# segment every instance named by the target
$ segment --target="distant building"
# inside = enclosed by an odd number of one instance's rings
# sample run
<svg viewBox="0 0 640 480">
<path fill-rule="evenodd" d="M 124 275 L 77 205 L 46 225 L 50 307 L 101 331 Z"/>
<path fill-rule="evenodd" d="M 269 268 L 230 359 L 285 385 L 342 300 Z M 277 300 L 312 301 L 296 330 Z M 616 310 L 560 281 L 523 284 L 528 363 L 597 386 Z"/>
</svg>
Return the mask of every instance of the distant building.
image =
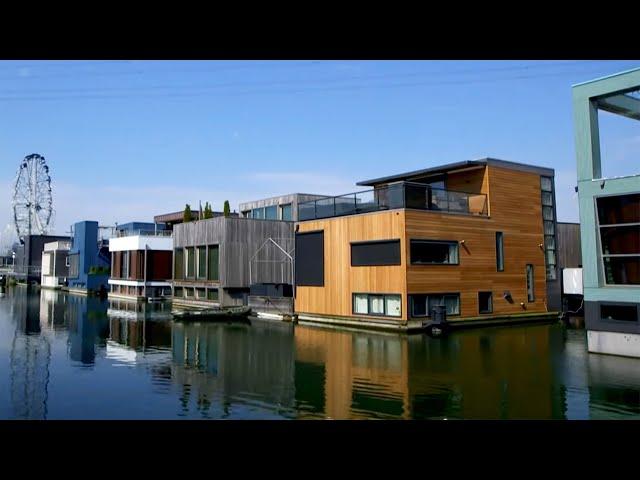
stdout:
<svg viewBox="0 0 640 480">
<path fill-rule="evenodd" d="M 294 221 L 298 221 L 298 204 L 300 203 L 329 198 L 325 195 L 295 193 L 291 194 L 279 196 L 247 202 L 241 203 L 239 207 L 242 217 L 247 218 L 273 220 Z"/>
<path fill-rule="evenodd" d="M 30 283 L 40 283 L 41 278 L 42 254 L 44 250 L 44 244 L 59 241 L 70 241 L 70 238 L 66 236 L 44 235 L 26 235 L 23 239 L 23 243 L 16 248 L 16 253 L 14 270 L 14 274 L 19 281 Z"/>
<path fill-rule="evenodd" d="M 588 348 L 591 352 L 640 357 L 640 163 L 636 163 L 638 169 L 634 174 L 617 177 L 606 177 L 603 172 L 601 154 L 598 115 L 600 110 L 635 120 L 640 120 L 640 68 L 573 86 L 573 97 L 582 252 L 585 323 L 587 330 Z"/>
<path fill-rule="evenodd" d="M 72 246 L 69 252 L 69 264 L 68 287 L 71 292 L 86 294 L 93 292 L 105 291 L 108 289 L 109 269 L 111 265 L 111 258 L 108 246 L 108 240 L 98 239 L 99 224 L 95 221 L 83 221 L 74 224 L 73 231 Z"/>
<path fill-rule="evenodd" d="M 184 211 L 179 211 L 170 213 L 157 215 L 153 218 L 155 223 L 163 223 L 166 230 L 173 230 L 174 225 L 180 224 L 184 222 Z M 200 212 L 197 210 L 192 210 L 191 215 L 191 221 L 198 220 Z M 225 214 L 222 212 L 213 212 L 214 217 L 222 216 Z M 233 212 L 229 215 L 236 218 L 239 213 Z"/>
<path fill-rule="evenodd" d="M 108 281 L 110 287 L 109 298 L 120 298 L 136 300 L 155 299 L 164 299 L 170 297 L 171 291 L 171 274 L 173 241 L 171 235 L 171 231 L 166 230 L 164 224 L 159 224 L 139 222 L 134 222 L 116 226 L 116 237 L 109 239 L 109 250 L 111 254 L 111 276 Z"/>
<path fill-rule="evenodd" d="M 68 256 L 71 245 L 71 241 L 57 241 L 46 243 L 43 248 L 42 257 L 41 282 L 42 288 L 58 289 L 66 286 L 69 269 Z"/>
</svg>

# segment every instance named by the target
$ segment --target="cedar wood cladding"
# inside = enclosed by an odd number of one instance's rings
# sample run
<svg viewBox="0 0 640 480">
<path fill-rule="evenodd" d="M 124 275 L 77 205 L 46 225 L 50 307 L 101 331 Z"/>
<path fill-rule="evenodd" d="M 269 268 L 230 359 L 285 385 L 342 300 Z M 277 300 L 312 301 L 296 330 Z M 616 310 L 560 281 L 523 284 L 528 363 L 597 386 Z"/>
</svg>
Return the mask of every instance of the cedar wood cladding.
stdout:
<svg viewBox="0 0 640 480">
<path fill-rule="evenodd" d="M 493 291 L 493 315 L 539 312 L 547 311 L 544 251 L 538 246 L 544 242 L 540 184 L 540 173 L 490 166 L 449 176 L 447 185 L 450 190 L 477 191 L 488 194 L 489 206 L 489 217 L 449 214 L 432 211 L 403 209 L 300 222 L 299 231 L 325 230 L 325 287 L 298 287 L 295 302 L 296 312 L 304 313 L 358 317 L 352 313 L 352 293 L 383 293 L 400 294 L 402 298 L 402 315 L 397 321 L 407 321 L 408 295 L 435 293 L 460 293 L 460 318 L 478 316 L 478 291 Z M 349 250 L 350 242 L 401 239 L 401 264 L 397 266 L 351 267 Z M 466 241 L 459 249 L 460 264 L 456 266 L 446 265 L 411 265 L 408 261 L 410 253 L 409 243 L 411 239 Z M 504 233 L 505 272 L 496 272 L 495 231 Z M 526 264 L 534 264 L 534 280 L 535 302 L 528 302 L 526 288 Z M 509 291 L 514 299 L 512 304 L 502 298 L 505 291 Z"/>
<path fill-rule="evenodd" d="M 217 217 L 215 218 L 179 224 L 174 227 L 174 249 L 210 245 L 219 245 L 219 277 L 221 286 L 227 288 L 249 288 L 249 260 L 268 238 L 272 238 L 290 252 L 293 250 L 293 222 L 230 217 Z M 253 282 L 281 283 L 283 269 L 281 261 L 287 257 L 272 244 L 261 250 L 258 258 L 261 262 L 252 264 Z M 284 265 L 284 283 L 292 283 L 290 262 Z"/>
</svg>

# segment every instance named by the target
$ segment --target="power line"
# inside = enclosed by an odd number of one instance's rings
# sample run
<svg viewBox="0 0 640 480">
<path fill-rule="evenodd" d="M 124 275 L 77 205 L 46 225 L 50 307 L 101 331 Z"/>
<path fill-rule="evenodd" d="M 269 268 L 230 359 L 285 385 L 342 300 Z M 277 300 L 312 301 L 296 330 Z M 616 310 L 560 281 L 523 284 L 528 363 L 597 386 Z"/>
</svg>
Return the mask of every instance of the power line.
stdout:
<svg viewBox="0 0 640 480">
<path fill-rule="evenodd" d="M 479 83 L 498 82 L 510 80 L 521 80 L 572 74 L 577 72 L 552 72 L 546 73 L 510 76 L 511 77 L 437 81 L 433 82 L 427 81 L 401 83 L 346 85 L 330 87 L 323 86 L 312 88 L 269 90 L 254 90 L 230 92 L 218 92 L 226 96 L 231 96 L 259 94 L 286 94 L 310 92 L 350 91 L 355 90 L 395 88 L 426 86 L 469 85 Z M 0 101 L 50 100 L 81 99 L 149 99 L 198 97 L 216 95 L 205 92 L 192 92 L 190 93 L 167 93 L 134 95 L 130 94 L 114 95 L 80 95 L 23 97 L 0 97 Z M 594 72 L 602 72 L 599 66 Z M 589 73 L 593 67 L 588 71 L 577 73 Z"/>
<path fill-rule="evenodd" d="M 309 80 L 275 80 L 266 82 L 232 82 L 203 85 L 159 85 L 136 87 L 124 87 L 106 88 L 102 87 L 80 88 L 42 89 L 35 91 L 26 91 L 22 89 L 3 89 L 3 93 L 91 93 L 116 92 L 181 89 L 211 89 L 242 86 L 274 86 L 303 83 Z M 524 70 L 529 70 L 533 68 L 562 67 L 573 66 L 582 67 L 587 63 L 595 63 L 589 61 L 579 64 L 570 62 L 525 66 L 518 66 L 478 69 L 471 69 L 452 71 L 443 71 L 431 72 L 425 71 L 394 74 L 366 75 L 361 76 L 332 78 L 319 80 L 311 78 L 311 83 L 320 81 L 324 83 L 330 82 L 334 83 L 353 80 L 365 80 L 389 78 L 403 78 L 424 76 L 470 74 L 480 74 L 488 72 L 502 72 Z"/>
</svg>

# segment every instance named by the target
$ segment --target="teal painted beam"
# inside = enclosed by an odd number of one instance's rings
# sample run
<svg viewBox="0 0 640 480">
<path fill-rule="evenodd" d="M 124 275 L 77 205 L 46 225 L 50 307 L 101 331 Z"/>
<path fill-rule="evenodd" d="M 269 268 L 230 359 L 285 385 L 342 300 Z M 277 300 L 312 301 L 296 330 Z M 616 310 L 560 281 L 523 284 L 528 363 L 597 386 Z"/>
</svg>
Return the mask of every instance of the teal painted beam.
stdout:
<svg viewBox="0 0 640 480">
<path fill-rule="evenodd" d="M 640 120 L 640 100 L 623 94 L 615 95 L 616 96 L 607 97 L 597 100 L 597 107 L 602 110 L 617 114 L 636 120 Z"/>
<path fill-rule="evenodd" d="M 640 68 L 637 68 L 605 77 L 577 84 L 572 87 L 574 94 L 585 99 L 591 99 L 602 96 L 620 94 L 640 88 Z"/>
</svg>

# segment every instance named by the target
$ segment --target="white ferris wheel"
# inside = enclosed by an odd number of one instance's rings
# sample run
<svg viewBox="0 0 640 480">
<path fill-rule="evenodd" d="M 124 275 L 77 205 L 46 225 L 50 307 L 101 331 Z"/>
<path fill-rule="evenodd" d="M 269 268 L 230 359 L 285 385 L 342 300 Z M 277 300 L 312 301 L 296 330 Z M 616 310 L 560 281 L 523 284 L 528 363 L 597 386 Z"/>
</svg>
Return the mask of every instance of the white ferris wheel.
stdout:
<svg viewBox="0 0 640 480">
<path fill-rule="evenodd" d="M 13 203 L 14 225 L 19 238 L 32 234 L 47 234 L 52 225 L 53 206 L 52 199 L 51 180 L 45 158 L 38 154 L 32 154 L 27 156 L 21 161 L 14 184 Z"/>
</svg>

